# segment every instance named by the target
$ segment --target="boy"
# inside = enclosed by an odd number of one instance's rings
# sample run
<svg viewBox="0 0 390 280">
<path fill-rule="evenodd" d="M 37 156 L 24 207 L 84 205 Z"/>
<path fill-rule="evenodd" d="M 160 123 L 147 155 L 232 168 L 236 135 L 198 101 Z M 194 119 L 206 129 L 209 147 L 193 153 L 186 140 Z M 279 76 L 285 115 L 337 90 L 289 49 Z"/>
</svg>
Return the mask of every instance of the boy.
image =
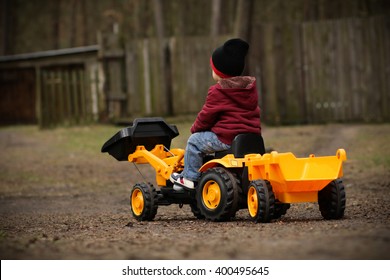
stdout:
<svg viewBox="0 0 390 280">
<path fill-rule="evenodd" d="M 214 51 L 210 59 L 210 63 L 212 70 L 212 77 L 217 83 L 209 88 L 206 101 L 191 128 L 192 135 L 188 139 L 184 158 L 185 166 L 182 173 L 173 173 L 170 179 L 174 184 L 174 190 L 181 190 L 182 188 L 191 189 L 195 189 L 196 184 L 200 176 L 199 169 L 202 165 L 204 155 L 229 149 L 235 136 L 242 133 L 261 133 L 260 113 L 260 109 L 258 105 L 258 96 L 255 78 L 248 76 L 241 76 L 245 66 L 245 60 L 249 47 L 248 43 L 238 38 L 228 40 Z"/>
</svg>

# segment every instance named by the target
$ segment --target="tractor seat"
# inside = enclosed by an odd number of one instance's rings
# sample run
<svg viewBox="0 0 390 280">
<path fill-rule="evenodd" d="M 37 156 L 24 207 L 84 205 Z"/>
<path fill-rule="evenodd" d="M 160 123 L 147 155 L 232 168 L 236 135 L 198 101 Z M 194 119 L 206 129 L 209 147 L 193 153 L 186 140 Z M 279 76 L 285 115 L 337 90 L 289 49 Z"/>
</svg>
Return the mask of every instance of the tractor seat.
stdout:
<svg viewBox="0 0 390 280">
<path fill-rule="evenodd" d="M 215 152 L 215 158 L 221 158 L 229 154 L 233 154 L 237 158 L 243 158 L 247 154 L 259 154 L 263 155 L 265 152 L 264 142 L 262 136 L 258 134 L 250 133 L 245 134 L 239 134 L 235 137 L 233 141 L 230 149 L 222 151 Z"/>
</svg>

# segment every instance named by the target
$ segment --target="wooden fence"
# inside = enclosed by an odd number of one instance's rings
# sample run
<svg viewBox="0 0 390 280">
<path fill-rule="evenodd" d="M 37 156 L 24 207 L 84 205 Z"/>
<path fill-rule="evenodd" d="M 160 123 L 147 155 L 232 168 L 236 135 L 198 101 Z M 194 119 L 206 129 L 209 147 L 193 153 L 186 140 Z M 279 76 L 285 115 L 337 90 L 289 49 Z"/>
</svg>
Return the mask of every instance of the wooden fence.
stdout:
<svg viewBox="0 0 390 280">
<path fill-rule="evenodd" d="M 41 111 L 40 126 L 46 128 L 61 125 L 67 125 L 82 124 L 92 122 L 92 100 L 89 100 L 91 96 L 89 93 L 86 81 L 85 73 L 83 65 L 69 65 L 67 66 L 47 67 L 40 70 L 41 81 L 40 86 L 41 88 L 40 93 Z"/>
<path fill-rule="evenodd" d="M 0 69 L 0 124 L 4 125 L 12 123 L 37 123 L 35 100 L 35 84 L 36 86 L 34 68 L 28 67 L 30 68 L 16 69 L 8 69 L 4 70 Z"/>
<path fill-rule="evenodd" d="M 382 17 L 359 19 L 348 19 L 285 25 L 268 24 L 257 26 L 253 35 L 254 40 L 252 44 L 255 48 L 251 62 L 251 70 L 261 81 L 261 90 L 263 114 L 263 119 L 270 123 L 301 123 L 346 122 L 356 121 L 373 122 L 390 121 L 390 19 Z"/>
<path fill-rule="evenodd" d="M 123 49 L 119 43 L 119 35 L 109 34 L 101 45 L 64 50 L 48 51 L 38 54 L 23 55 L 9 58 L 0 58 L 1 102 L 9 102 L 0 108 L 3 112 L 0 116 L 14 117 L 5 107 L 20 108 L 14 98 L 15 93 L 30 88 L 26 94 L 33 100 L 36 95 L 36 118 L 42 127 L 88 123 L 99 120 L 131 120 L 137 117 L 194 114 L 200 110 L 206 98 L 208 87 L 213 83 L 209 61 L 210 56 L 215 47 L 223 43 L 228 37 L 179 37 L 160 40 L 151 38 L 127 41 Z M 269 124 L 288 124 L 338 122 L 390 122 L 390 19 L 385 17 L 364 18 L 283 24 L 263 24 L 252 27 L 251 43 L 246 72 L 257 77 L 263 121 Z M 16 75 L 27 75 L 31 78 L 35 75 L 35 82 L 30 82 L 20 89 Z M 10 72 L 14 68 L 24 71 Z M 36 87 L 36 92 L 30 89 Z"/>
<path fill-rule="evenodd" d="M 0 113 L 1 123 L 7 124 L 16 123 L 38 123 L 41 128 L 49 128 L 57 126 L 64 126 L 94 122 L 100 120 L 105 110 L 104 98 L 102 85 L 104 81 L 102 68 L 97 58 L 98 46 L 94 45 L 83 47 L 59 50 L 54 50 L 0 57 Z"/>
<path fill-rule="evenodd" d="M 390 121 L 390 19 L 383 17 L 334 20 L 314 22 L 283 24 L 265 24 L 254 26 L 248 63 L 249 74 L 257 76 L 263 120 L 271 124 L 342 122 L 373 122 Z M 172 38 L 160 43 L 157 39 L 145 39 L 128 42 L 124 56 L 124 63 L 126 71 L 124 75 L 126 98 L 120 101 L 124 104 L 122 113 L 113 115 L 123 116 L 165 115 L 171 113 L 176 115 L 198 113 L 206 97 L 208 87 L 213 83 L 210 73 L 209 58 L 214 48 L 225 41 L 226 37 L 222 37 L 211 40 L 207 37 L 186 37 L 184 38 Z M 167 46 L 167 51 L 161 52 L 161 43 Z M 167 81 L 171 86 L 166 86 Z"/>
<path fill-rule="evenodd" d="M 170 38 L 161 43 L 156 39 L 148 39 L 133 41 L 128 43 L 126 49 L 126 70 L 127 100 L 126 105 L 127 113 L 134 116 L 141 115 L 166 115 L 173 114 L 178 115 L 195 113 L 199 111 L 205 100 L 208 88 L 212 84 L 211 71 L 209 65 L 209 58 L 212 51 L 217 43 L 206 37 L 187 37 L 185 38 Z M 165 44 L 165 51 L 161 44 Z M 221 43 L 223 39 L 220 39 L 218 43 Z"/>
</svg>

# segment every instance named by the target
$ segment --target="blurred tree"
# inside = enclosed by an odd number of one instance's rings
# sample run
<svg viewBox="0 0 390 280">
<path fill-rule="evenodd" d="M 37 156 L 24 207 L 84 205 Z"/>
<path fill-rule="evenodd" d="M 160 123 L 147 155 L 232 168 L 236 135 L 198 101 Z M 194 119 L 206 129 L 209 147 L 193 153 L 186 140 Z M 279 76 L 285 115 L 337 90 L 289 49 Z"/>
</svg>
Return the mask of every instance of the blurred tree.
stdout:
<svg viewBox="0 0 390 280">
<path fill-rule="evenodd" d="M 162 9 L 162 4 L 160 0 L 153 0 L 153 6 L 155 22 L 157 37 L 161 42 L 164 39 L 165 35 L 164 21 Z"/>
<path fill-rule="evenodd" d="M 210 34 L 213 38 L 214 37 L 220 34 L 220 27 L 221 9 L 221 0 L 213 0 L 212 3 L 212 14 L 211 21 Z"/>
<path fill-rule="evenodd" d="M 161 58 L 160 65 L 161 73 L 164 73 L 164 78 L 162 82 L 164 90 L 165 103 L 164 101 L 163 104 L 168 107 L 166 111 L 168 115 L 172 115 L 173 113 L 172 88 L 170 56 L 170 52 L 169 47 L 165 38 L 165 30 L 163 13 L 162 4 L 162 0 L 153 0 L 155 20 L 156 31 L 159 44 L 160 60 Z"/>
<path fill-rule="evenodd" d="M 249 39 L 250 29 L 265 23 L 296 23 L 311 21 L 352 17 L 367 17 L 377 15 L 390 15 L 390 0 L 296 0 L 292 1 L 278 0 L 178 0 L 161 1 L 160 6 L 161 13 L 164 17 L 163 24 L 155 24 L 156 19 L 155 8 L 156 3 L 152 0 L 72 0 L 68 1 L 58 0 L 54 1 L 46 0 L 0 0 L 0 55 L 19 53 L 96 44 L 97 40 L 96 34 L 104 24 L 104 12 L 110 10 L 122 15 L 122 36 L 126 38 L 138 38 L 153 37 L 159 34 L 158 28 L 162 27 L 165 37 L 177 36 L 234 35 Z"/>
<path fill-rule="evenodd" d="M 235 37 L 239 37 L 244 39 L 248 41 L 250 41 L 250 37 L 251 29 L 253 5 L 253 0 L 238 0 L 235 19 L 235 24 L 233 33 Z"/>
</svg>

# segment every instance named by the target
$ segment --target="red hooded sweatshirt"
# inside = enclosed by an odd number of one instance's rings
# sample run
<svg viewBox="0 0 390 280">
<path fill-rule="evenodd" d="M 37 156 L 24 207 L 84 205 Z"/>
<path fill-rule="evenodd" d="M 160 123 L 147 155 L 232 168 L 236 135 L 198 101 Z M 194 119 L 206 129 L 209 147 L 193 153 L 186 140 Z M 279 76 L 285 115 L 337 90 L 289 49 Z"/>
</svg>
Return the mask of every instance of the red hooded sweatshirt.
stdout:
<svg viewBox="0 0 390 280">
<path fill-rule="evenodd" d="M 216 84 L 210 87 L 207 96 L 206 101 L 191 128 L 192 133 L 203 131 L 211 131 L 215 133 L 221 142 L 230 145 L 236 135 L 243 133 L 261 133 L 260 110 L 258 103 L 258 95 L 256 87 L 256 81 L 254 77 L 246 76 L 237 76 L 230 78 L 221 80 Z"/>
</svg>

